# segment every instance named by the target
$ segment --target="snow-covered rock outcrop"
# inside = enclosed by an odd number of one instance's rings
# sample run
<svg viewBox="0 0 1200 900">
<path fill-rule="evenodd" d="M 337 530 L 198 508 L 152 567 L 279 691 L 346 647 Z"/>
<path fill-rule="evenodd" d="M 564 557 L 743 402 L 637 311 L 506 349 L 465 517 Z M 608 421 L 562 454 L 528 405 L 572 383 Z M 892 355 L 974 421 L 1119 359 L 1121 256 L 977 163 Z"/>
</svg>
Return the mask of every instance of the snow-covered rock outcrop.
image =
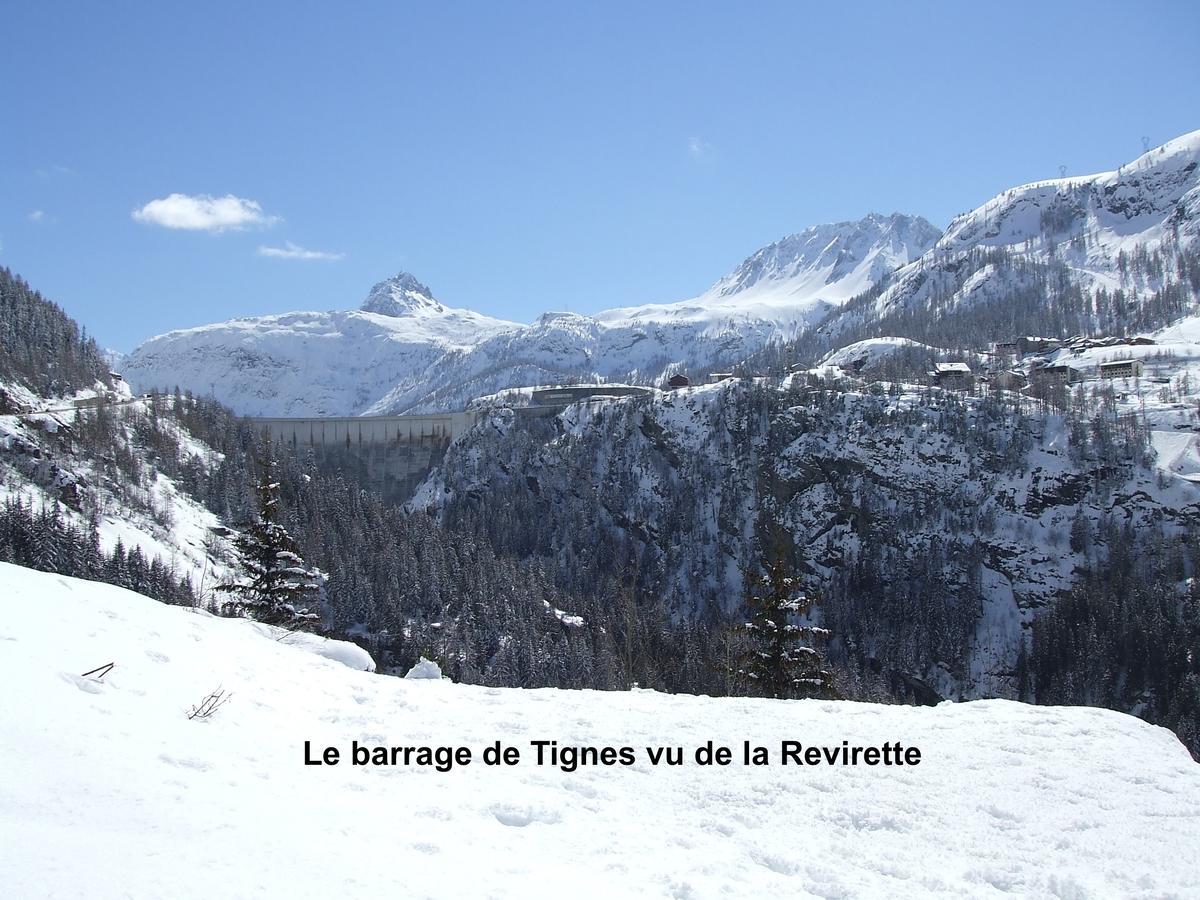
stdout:
<svg viewBox="0 0 1200 900">
<path fill-rule="evenodd" d="M 945 351 L 914 340 L 892 337 L 880 337 L 855 342 L 830 352 L 819 361 L 818 367 L 836 367 L 853 371 L 866 370 L 875 367 L 898 353 L 913 352 L 926 355 L 930 358 Z"/>
<path fill-rule="evenodd" d="M 1122 414 L 1138 413 L 1140 432 L 1127 421 L 1109 436 L 1110 413 L 1081 433 L 1065 416 L 997 397 L 967 397 L 911 385 L 877 385 L 874 393 L 808 388 L 799 376 L 783 386 L 746 378 L 640 399 L 574 405 L 554 421 L 518 428 L 478 427 L 456 443 L 411 500 L 411 509 L 431 510 L 447 521 L 504 521 L 492 538 L 502 544 L 510 530 L 545 558 L 570 561 L 572 570 L 632 545 L 648 580 L 644 588 L 682 619 L 702 620 L 716 612 L 733 615 L 745 594 L 743 572 L 753 569 L 763 522 L 769 520 L 791 537 L 805 583 L 824 598 L 820 614 L 880 664 L 922 678 L 944 697 L 1017 696 L 1017 662 L 1029 623 L 1074 584 L 1091 548 L 1070 548 L 1071 530 L 1116 521 L 1135 532 L 1185 536 L 1200 519 L 1195 405 L 1158 397 L 1160 385 L 1147 376 L 1139 386 L 1119 381 Z M 1147 375 L 1185 377 L 1176 358 L 1152 362 L 1147 355 Z M 1200 345 L 1170 345 L 1193 362 L 1189 378 L 1200 387 Z"/>
<path fill-rule="evenodd" d="M 0 565 L 0 675 L 8 694 L 0 729 L 0 866 L 9 896 L 163 897 L 400 895 L 418 897 L 691 897 L 804 895 L 913 898 L 948 896 L 1162 897 L 1200 894 L 1193 850 L 1200 842 L 1200 770 L 1172 733 L 1115 712 L 986 701 L 932 708 L 555 690 L 506 690 L 372 675 L 268 638 L 246 622 L 193 614 L 114 587 Z M 780 765 L 782 741 L 832 748 L 896 743 L 921 750 L 919 765 Z M 352 741 L 368 747 L 469 747 L 473 761 L 441 772 L 429 765 L 354 766 Z M 538 766 L 535 741 L 558 741 L 558 747 L 631 747 L 632 765 Z M 208 719 L 188 720 L 188 709 L 217 687 L 232 697 Z M 693 751 L 711 741 L 732 750 L 729 766 L 697 766 Z M 485 766 L 481 752 L 498 740 L 521 753 L 517 766 Z M 681 747 L 683 764 L 651 766 L 644 748 Z M 769 748 L 771 766 L 742 765 L 743 741 Z M 338 747 L 339 765 L 305 765 L 305 741 L 315 759 Z M 110 661 L 115 667 L 102 677 L 80 674 Z"/>
<path fill-rule="evenodd" d="M 416 665 L 411 667 L 404 677 L 407 679 L 418 680 L 441 680 L 443 677 L 440 667 L 436 663 L 422 656 Z"/>
</svg>

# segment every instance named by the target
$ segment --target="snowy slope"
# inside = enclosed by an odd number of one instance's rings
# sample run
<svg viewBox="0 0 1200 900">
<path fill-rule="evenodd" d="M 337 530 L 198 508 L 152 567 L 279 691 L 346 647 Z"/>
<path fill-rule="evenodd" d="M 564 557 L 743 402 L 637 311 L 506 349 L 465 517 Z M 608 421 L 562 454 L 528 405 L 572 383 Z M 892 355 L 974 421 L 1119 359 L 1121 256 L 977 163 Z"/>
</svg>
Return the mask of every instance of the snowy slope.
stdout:
<svg viewBox="0 0 1200 900">
<path fill-rule="evenodd" d="M 248 318 L 167 333 L 145 342 L 124 360 L 124 375 L 141 389 L 181 387 L 203 395 L 214 393 L 217 399 L 245 415 L 340 415 L 361 413 L 390 389 L 425 382 L 436 363 L 486 338 L 519 326 L 439 303 L 427 288 L 406 272 L 374 286 L 359 311 L 303 312 Z"/>
<path fill-rule="evenodd" d="M 700 297 L 677 303 L 611 310 L 594 316 L 549 311 L 525 327 L 438 304 L 428 289 L 406 273 L 376 286 L 361 309 L 353 312 L 301 313 L 243 319 L 170 333 L 147 341 L 124 361 L 125 375 L 141 388 L 181 386 L 203 394 L 211 392 L 240 413 L 255 415 L 332 415 L 413 412 L 464 408 L 473 398 L 531 384 L 556 383 L 573 376 L 617 380 L 658 378 L 672 371 L 732 366 L 778 337 L 792 335 L 897 267 L 917 257 L 937 240 L 938 230 L 920 217 L 870 215 L 859 221 L 812 227 L 759 251 Z"/>
<path fill-rule="evenodd" d="M 1153 339 L 1160 344 L 1178 342 L 1192 344 L 1200 344 L 1200 315 L 1193 315 L 1183 317 L 1153 334 Z"/>
<path fill-rule="evenodd" d="M 818 362 L 818 367 L 835 366 L 843 369 L 860 370 L 872 368 L 898 352 L 907 350 L 927 354 L 929 358 L 946 351 L 919 342 L 904 338 L 888 337 L 879 337 L 855 342 L 830 352 Z"/>
<path fill-rule="evenodd" d="M 1079 269 L 1098 278 L 1110 278 L 1112 265 L 1121 249 L 1131 250 L 1138 244 L 1161 241 L 1177 211 L 1180 226 L 1187 236 L 1194 237 L 1200 232 L 1200 225 L 1194 217 L 1200 198 L 1200 129 L 1173 139 L 1114 171 L 1035 182 L 1008 190 L 952 222 L 931 252 L 936 253 L 976 246 L 1013 246 L 1031 239 L 1043 245 L 1048 241 L 1062 242 L 1079 234 L 1090 238 L 1088 251 L 1072 261 Z"/>
<path fill-rule="evenodd" d="M 880 293 L 849 305 L 823 327 L 834 339 L 872 322 L 911 314 L 931 314 L 936 318 L 992 304 L 1005 305 L 1011 298 L 1031 296 L 1048 305 L 1049 297 L 1078 289 L 1085 292 L 1121 290 L 1134 309 L 1166 286 L 1185 280 L 1171 263 L 1176 254 L 1196 247 L 1200 233 L 1200 131 L 1193 131 L 1153 149 L 1114 171 L 1042 181 L 1009 189 L 953 220 L 937 243 L 914 261 L 893 273 Z M 1166 267 L 1129 268 L 1133 254 L 1161 251 L 1169 252 Z"/>
<path fill-rule="evenodd" d="M 998 700 L 920 708 L 837 703 L 715 699 L 654 694 L 502 690 L 372 675 L 266 636 L 251 623 L 195 615 L 116 588 L 0 565 L 0 672 L 8 697 L 0 723 L 0 865 L 7 895 L 17 897 L 560 897 L 949 897 L 953 896 L 1126 897 L 1196 896 L 1200 885 L 1192 857 L 1200 841 L 1200 770 L 1172 734 L 1121 714 L 1093 709 L 1033 707 Z M 743 767 L 700 767 L 690 760 L 691 749 L 709 740 L 739 749 L 744 739 L 776 750 L 783 739 L 821 746 L 894 742 L 921 748 L 921 765 L 904 767 Z M 304 767 L 304 740 L 348 752 L 350 744 L 468 746 L 477 761 L 446 773 L 418 767 Z M 563 770 L 534 764 L 532 739 L 636 749 L 635 765 Z M 512 768 L 485 767 L 477 754 L 497 739 L 520 750 L 523 762 Z M 220 685 L 233 699 L 208 720 L 187 720 L 185 711 Z M 652 768 L 641 748 L 662 744 L 687 748 L 683 766 Z M 79 674 L 111 660 L 116 667 L 102 679 Z"/>
<path fill-rule="evenodd" d="M 708 324 L 770 322 L 790 331 L 810 324 L 869 287 L 895 269 L 916 259 L 938 239 L 940 232 L 925 219 L 896 213 L 889 216 L 871 214 L 860 220 L 811 227 L 761 249 L 699 297 L 681 302 L 610 310 L 597 315 L 596 320 L 611 326 L 653 322 L 673 323 L 686 322 Z"/>
<path fill-rule="evenodd" d="M 765 318 L 746 321 L 677 321 L 605 324 L 593 317 L 570 313 L 545 313 L 527 327 L 495 337 L 465 353 L 445 357 L 425 380 L 407 383 L 388 393 L 370 408 L 371 413 L 421 412 L 465 407 L 474 399 L 510 388 L 540 384 L 559 384 L 575 377 L 590 381 L 621 382 L 652 379 L 661 382 L 674 371 L 696 372 L 733 366 L 780 334 L 780 325 Z"/>
<path fill-rule="evenodd" d="M 120 427 L 128 447 L 146 469 L 155 469 L 142 486 L 124 474 L 115 479 L 109 467 L 93 459 L 74 432 L 82 412 L 70 404 L 96 397 L 97 391 L 81 390 L 70 398 L 40 398 L 11 384 L 0 384 L 0 389 L 19 399 L 29 412 L 22 415 L 0 415 L 0 502 L 19 502 L 39 509 L 57 508 L 64 519 L 79 529 L 89 524 L 88 510 L 94 510 L 101 550 L 110 554 L 119 542 L 127 550 L 139 548 L 147 560 L 158 559 L 190 578 L 197 590 L 206 591 L 226 574 L 226 559 L 231 549 L 228 541 L 214 532 L 224 531 L 217 517 L 184 491 L 171 477 L 153 467 L 156 460 L 138 446 L 128 422 Z M 160 426 L 170 432 L 184 453 L 205 466 L 215 466 L 221 455 L 195 439 L 174 421 L 163 420 Z M 145 412 L 149 401 L 131 397 L 123 384 L 121 392 L 104 391 L 117 411 Z"/>
</svg>

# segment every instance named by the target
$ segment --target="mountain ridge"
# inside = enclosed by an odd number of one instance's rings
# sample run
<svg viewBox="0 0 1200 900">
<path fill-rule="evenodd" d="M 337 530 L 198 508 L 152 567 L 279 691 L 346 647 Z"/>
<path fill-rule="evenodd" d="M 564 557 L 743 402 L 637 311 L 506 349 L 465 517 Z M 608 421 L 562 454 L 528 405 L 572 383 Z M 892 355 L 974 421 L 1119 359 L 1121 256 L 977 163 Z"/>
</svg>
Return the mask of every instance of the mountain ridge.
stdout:
<svg viewBox="0 0 1200 900">
<path fill-rule="evenodd" d="M 758 251 L 702 296 L 674 303 L 609 310 L 593 315 L 547 311 L 526 326 L 443 305 L 428 287 L 406 271 L 374 285 L 358 310 L 252 316 L 162 334 L 144 343 L 125 360 L 126 375 L 141 389 L 179 385 L 201 392 L 216 391 L 219 399 L 246 415 L 337 415 L 432 411 L 465 406 L 473 397 L 520 385 L 578 378 L 658 380 L 676 370 L 734 365 L 772 340 L 796 333 L 898 263 L 914 257 L 937 238 L 937 229 L 918 216 L 871 214 L 860 220 L 811 227 Z M 745 270 L 769 250 L 772 262 L 753 275 Z"/>
<path fill-rule="evenodd" d="M 611 308 L 592 315 L 549 311 L 524 325 L 445 306 L 414 276 L 403 272 L 374 286 L 358 311 L 242 318 L 151 338 L 126 359 L 127 373 L 141 389 L 179 384 L 198 392 L 222 387 L 219 399 L 246 415 L 344 415 L 430 412 L 465 407 L 473 398 L 524 385 L 586 379 L 660 384 L 670 375 L 820 358 L 841 346 L 880 336 L 905 337 L 949 347 L 979 347 L 1021 332 L 1065 335 L 1127 332 L 1161 327 L 1194 309 L 1200 286 L 1200 130 L 1180 136 L 1109 172 L 1034 182 L 1008 189 L 952 220 L 943 233 L 918 215 L 871 213 L 861 219 L 811 226 L 761 248 L 696 297 L 676 302 Z"/>
<path fill-rule="evenodd" d="M 1021 322 L 1040 333 L 1107 333 L 1158 328 L 1190 310 L 1200 291 L 1200 129 L 1168 141 L 1113 171 L 1032 182 L 1003 191 L 970 211 L 955 217 L 937 243 L 914 261 L 900 267 L 826 318 L 814 331 L 817 355 L 858 339 L 892 333 L 923 340 L 930 336 L 921 330 L 941 320 L 959 319 L 970 324 L 977 334 L 952 333 L 952 338 L 980 343 L 1011 338 L 1004 330 Z M 908 321 L 910 334 L 894 326 Z"/>
</svg>

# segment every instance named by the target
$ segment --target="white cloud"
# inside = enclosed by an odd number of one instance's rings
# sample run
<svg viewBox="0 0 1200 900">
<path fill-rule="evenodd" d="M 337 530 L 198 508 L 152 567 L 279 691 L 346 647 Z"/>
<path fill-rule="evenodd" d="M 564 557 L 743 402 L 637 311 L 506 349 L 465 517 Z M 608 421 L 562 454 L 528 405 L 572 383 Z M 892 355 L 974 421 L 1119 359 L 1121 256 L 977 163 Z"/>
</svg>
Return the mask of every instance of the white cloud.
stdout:
<svg viewBox="0 0 1200 900">
<path fill-rule="evenodd" d="M 713 149 L 712 145 L 708 142 L 699 137 L 692 136 L 688 141 L 688 153 L 691 158 L 696 159 L 704 158 L 710 155 Z"/>
<path fill-rule="evenodd" d="M 78 174 L 75 170 L 67 166 L 57 164 L 53 164 L 48 166 L 39 168 L 35 170 L 35 175 L 40 178 L 49 178 L 57 176 L 64 176 L 73 177 Z"/>
<path fill-rule="evenodd" d="M 27 217 L 30 222 L 37 224 L 48 222 L 48 217 L 44 210 L 37 209 L 29 213 Z"/>
<path fill-rule="evenodd" d="M 288 241 L 284 247 L 259 246 L 258 251 L 259 255 L 272 258 L 304 260 L 322 260 L 335 261 L 343 258 L 345 254 L 314 250 L 308 250 Z"/>
<path fill-rule="evenodd" d="M 266 215 L 258 202 L 237 197 L 231 194 L 221 197 L 172 193 L 166 197 L 153 200 L 133 212 L 132 217 L 137 221 L 173 229 L 219 232 L 227 230 L 242 230 L 253 227 L 267 227 L 279 221 L 279 217 Z"/>
</svg>

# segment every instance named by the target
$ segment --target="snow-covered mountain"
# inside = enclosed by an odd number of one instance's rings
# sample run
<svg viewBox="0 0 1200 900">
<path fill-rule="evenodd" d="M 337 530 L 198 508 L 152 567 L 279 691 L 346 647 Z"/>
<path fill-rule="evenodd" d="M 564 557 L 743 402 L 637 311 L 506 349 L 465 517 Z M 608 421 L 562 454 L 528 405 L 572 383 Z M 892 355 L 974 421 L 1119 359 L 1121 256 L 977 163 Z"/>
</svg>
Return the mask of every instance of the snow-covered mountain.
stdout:
<svg viewBox="0 0 1200 900">
<path fill-rule="evenodd" d="M 723 324 L 769 322 L 793 330 L 819 320 L 825 314 L 871 286 L 893 270 L 916 259 L 938 239 L 940 232 L 924 218 L 895 214 L 888 216 L 871 214 L 860 220 L 810 227 L 759 250 L 700 296 L 686 301 L 609 310 L 596 315 L 597 320 L 609 326 L 627 326 L 645 322 Z"/>
<path fill-rule="evenodd" d="M 977 208 L 954 219 L 936 244 L 914 261 L 898 269 L 836 313 L 822 327 L 826 350 L 872 334 L 900 334 L 923 339 L 929 325 L 951 321 L 952 327 L 940 330 L 965 342 L 1010 339 L 1016 333 L 1106 333 L 1159 326 L 1190 309 L 1200 289 L 1200 130 L 1164 143 L 1114 171 L 1037 182 L 1006 190 Z"/>
<path fill-rule="evenodd" d="M 703 371 L 734 366 L 774 340 L 793 336 L 901 265 L 916 258 L 937 239 L 938 230 L 921 217 L 872 214 L 858 221 L 816 226 L 783 239 L 755 253 L 700 296 L 681 302 L 612 309 L 590 316 L 564 312 L 545 313 L 529 326 L 491 338 L 461 355 L 445 359 L 422 386 L 394 391 L 374 406 L 376 412 L 421 411 L 461 407 L 474 398 L 516 386 L 558 382 L 574 376 L 615 381 L 657 379 L 673 371 Z"/>
<path fill-rule="evenodd" d="M 869 704 L 703 697 L 642 692 L 515 690 L 373 675 L 357 646 L 294 635 L 283 641 L 266 626 L 169 607 L 124 589 L 0 564 L 5 615 L 0 627 L 0 675 L 8 691 L 0 736 L 0 866 L 11 897 L 317 897 L 394 895 L 414 898 L 832 896 L 919 898 L 934 896 L 1144 897 L 1197 896 L 1200 878 L 1191 859 L 1200 840 L 1200 771 L 1173 734 L 1118 713 L 1090 708 L 1038 707 L 997 700 L 923 708 Z M 783 740 L 832 750 L 897 743 L 921 751 L 919 765 L 782 764 Z M 354 765 L 352 742 L 371 748 L 412 747 L 408 764 Z M 448 772 L 419 762 L 417 747 L 434 748 L 466 748 L 472 760 L 449 761 Z M 599 764 L 581 759 L 581 748 L 628 748 L 631 764 Z M 218 688 L 232 698 L 207 718 L 188 719 L 189 710 Z M 708 743 L 731 749 L 728 766 L 698 765 L 694 753 Z M 520 754 L 515 765 L 488 765 L 482 753 L 497 741 Z M 651 765 L 647 747 L 680 747 L 680 765 Z M 745 765 L 743 741 L 769 749 L 769 765 Z M 305 741 L 314 761 L 336 746 L 338 765 L 305 765 Z M 539 755 L 533 741 L 556 741 L 558 765 Z M 112 661 L 110 673 L 79 674 Z"/>
<path fill-rule="evenodd" d="M 614 309 L 592 316 L 550 311 L 524 326 L 442 306 L 425 286 L 406 273 L 375 286 L 360 310 L 352 312 L 300 313 L 244 319 L 168 333 L 144 343 L 125 362 L 126 375 L 142 388 L 179 386 L 215 395 L 241 413 L 263 415 L 327 415 L 423 411 L 464 407 L 472 398 L 508 388 L 578 377 L 597 377 L 611 380 L 659 378 L 668 371 L 732 366 L 776 338 L 794 335 L 895 268 L 916 258 L 937 240 L 938 230 L 920 217 L 872 214 L 861 220 L 809 228 L 757 252 L 699 297 L 676 303 Z"/>
<path fill-rule="evenodd" d="M 215 397 L 245 415 L 349 415 L 363 412 L 389 391 L 420 386 L 439 361 L 464 351 L 487 338 L 520 327 L 514 323 L 443 305 L 413 276 L 403 273 L 375 285 L 358 311 L 302 312 L 236 319 L 222 323 L 170 332 L 143 343 L 124 362 L 124 375 L 141 389 L 179 387 Z"/>
<path fill-rule="evenodd" d="M 581 378 L 651 382 L 679 370 L 696 373 L 732 367 L 779 340 L 803 335 L 799 356 L 816 358 L 864 338 L 895 335 L 955 347 L 977 346 L 1023 333 L 1107 333 L 1154 328 L 1190 311 L 1200 287 L 1200 140 L 1200 130 L 1177 138 L 1110 172 L 1038 182 L 1010 189 L 954 220 L 943 235 L 922 218 L 896 214 L 808 228 L 758 251 L 695 299 L 612 309 L 593 315 L 549 311 L 525 326 L 443 306 L 413 277 L 404 273 L 375 287 L 360 311 L 296 314 L 245 319 L 169 333 L 144 343 L 124 362 L 128 375 L 141 388 L 181 385 L 196 392 L 214 392 L 240 413 L 280 415 L 418 412 L 465 407 L 473 398 L 520 386 Z"/>
</svg>

